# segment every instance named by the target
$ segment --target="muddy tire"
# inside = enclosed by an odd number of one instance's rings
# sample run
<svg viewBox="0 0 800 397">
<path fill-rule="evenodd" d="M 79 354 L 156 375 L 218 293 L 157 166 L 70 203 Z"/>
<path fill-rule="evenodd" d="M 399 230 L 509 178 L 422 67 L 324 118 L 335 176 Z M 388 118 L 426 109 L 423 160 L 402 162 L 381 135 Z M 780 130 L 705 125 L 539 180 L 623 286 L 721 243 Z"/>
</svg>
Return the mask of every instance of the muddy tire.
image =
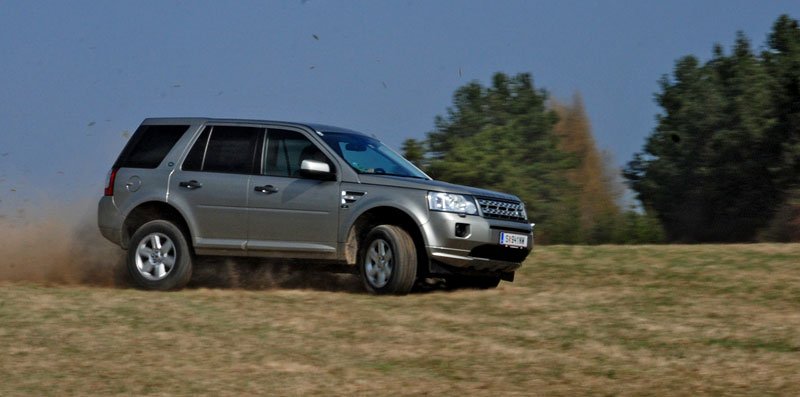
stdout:
<svg viewBox="0 0 800 397">
<path fill-rule="evenodd" d="M 381 225 L 372 229 L 360 245 L 358 260 L 358 267 L 364 285 L 368 292 L 379 294 L 407 294 L 412 288 L 416 280 L 417 266 L 417 257 L 416 250 L 413 240 L 405 230 L 399 227 L 391 225 Z"/>
<path fill-rule="evenodd" d="M 446 284 L 448 289 L 480 289 L 484 290 L 497 288 L 501 280 L 499 276 L 451 276 L 446 279 Z"/>
<path fill-rule="evenodd" d="M 172 290 L 179 289 L 185 286 L 191 277 L 193 264 L 193 258 L 186 239 L 180 229 L 171 222 L 162 220 L 154 220 L 144 224 L 135 232 L 130 241 L 127 256 L 127 268 L 131 278 L 138 287 L 149 290 Z"/>
</svg>

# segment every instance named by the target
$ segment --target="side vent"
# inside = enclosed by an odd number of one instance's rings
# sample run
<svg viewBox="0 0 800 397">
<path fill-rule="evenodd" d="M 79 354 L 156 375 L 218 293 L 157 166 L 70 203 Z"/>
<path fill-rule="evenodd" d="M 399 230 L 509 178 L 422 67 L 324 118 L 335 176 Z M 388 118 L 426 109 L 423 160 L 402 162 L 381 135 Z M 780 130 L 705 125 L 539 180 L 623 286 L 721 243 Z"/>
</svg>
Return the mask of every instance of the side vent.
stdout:
<svg viewBox="0 0 800 397">
<path fill-rule="evenodd" d="M 341 200 L 341 204 L 342 208 L 349 208 L 349 205 L 354 203 L 364 196 L 367 192 L 351 191 L 347 191 L 343 190 L 341 193 L 342 197 Z"/>
</svg>

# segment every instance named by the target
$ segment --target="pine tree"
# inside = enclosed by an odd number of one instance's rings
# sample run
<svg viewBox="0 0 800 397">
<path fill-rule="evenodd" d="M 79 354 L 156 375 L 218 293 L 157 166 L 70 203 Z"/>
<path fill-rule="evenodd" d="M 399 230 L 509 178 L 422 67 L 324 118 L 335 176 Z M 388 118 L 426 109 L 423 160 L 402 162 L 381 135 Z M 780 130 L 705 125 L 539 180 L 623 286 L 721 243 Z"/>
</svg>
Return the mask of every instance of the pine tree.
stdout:
<svg viewBox="0 0 800 397">
<path fill-rule="evenodd" d="M 402 144 L 401 150 L 404 157 L 415 165 L 420 168 L 424 168 L 425 154 L 425 149 L 423 143 L 412 138 L 407 138 Z"/>
<path fill-rule="evenodd" d="M 564 202 L 575 188 L 564 178 L 564 171 L 575 164 L 574 158 L 557 149 L 558 137 L 552 132 L 558 116 L 546 107 L 547 91 L 535 89 L 530 74 L 520 74 L 510 77 L 502 73 L 493 75 L 491 87 L 485 87 L 477 82 L 472 82 L 458 89 L 454 95 L 453 106 L 447 110 L 447 116 L 436 117 L 436 130 L 428 134 L 429 154 L 430 161 L 426 170 L 435 178 L 455 183 L 514 193 L 524 200 L 530 218 L 541 225 L 539 239 L 554 241 L 572 240 L 575 236 L 566 236 L 572 232 L 563 227 L 559 233 L 554 233 L 555 220 L 572 214 L 570 204 Z"/>
<path fill-rule="evenodd" d="M 599 151 L 593 137 L 589 120 L 580 94 L 575 94 L 571 105 L 564 105 L 553 100 L 550 104 L 560 118 L 554 129 L 560 140 L 559 146 L 562 150 L 575 156 L 578 162 L 577 166 L 566 173 L 571 183 L 577 187 L 576 208 L 579 215 L 580 241 L 598 243 L 611 241 L 611 230 L 601 226 L 595 227 L 597 223 L 607 223 L 607 219 L 617 217 L 620 212 L 617 204 L 621 191 L 617 175 L 619 171 L 612 166 L 610 156 Z M 602 234 L 603 230 L 609 233 Z"/>
<path fill-rule="evenodd" d="M 672 79 L 666 76 L 660 81 L 661 91 L 655 98 L 664 111 L 658 117 L 658 125 L 646 142 L 643 152 L 636 154 L 624 174 L 645 207 L 656 212 L 663 224 L 670 240 L 694 242 L 717 241 L 752 241 L 759 229 L 764 226 L 779 203 L 781 192 L 770 169 L 770 135 L 776 123 L 771 96 L 771 79 L 763 62 L 753 54 L 747 39 L 739 32 L 731 55 L 725 55 L 720 45 L 715 45 L 713 58 L 702 66 L 695 57 L 687 56 L 677 61 Z"/>
</svg>

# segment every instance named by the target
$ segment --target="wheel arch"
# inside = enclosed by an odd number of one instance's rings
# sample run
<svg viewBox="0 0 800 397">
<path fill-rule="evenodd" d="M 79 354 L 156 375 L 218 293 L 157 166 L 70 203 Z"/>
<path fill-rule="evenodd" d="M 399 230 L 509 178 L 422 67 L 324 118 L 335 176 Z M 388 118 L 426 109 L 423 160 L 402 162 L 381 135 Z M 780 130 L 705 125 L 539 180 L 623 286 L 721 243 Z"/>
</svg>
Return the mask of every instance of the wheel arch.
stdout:
<svg viewBox="0 0 800 397">
<path fill-rule="evenodd" d="M 159 219 L 173 222 L 180 230 L 184 235 L 191 251 L 193 248 L 193 240 L 189 225 L 182 213 L 176 208 L 166 202 L 158 201 L 148 201 L 139 204 L 130 211 L 125 218 L 122 225 L 121 246 L 127 247 L 131 238 L 138 228 L 150 221 Z"/>
<path fill-rule="evenodd" d="M 393 206 L 384 205 L 371 208 L 361 213 L 349 227 L 345 243 L 345 259 L 348 265 L 355 265 L 357 261 L 360 244 L 374 227 L 380 225 L 392 225 L 397 226 L 405 230 L 411 237 L 414 243 L 417 255 L 418 267 L 418 274 L 423 274 L 428 271 L 429 259 L 426 248 L 426 242 L 420 226 L 412 215 L 401 209 Z"/>
</svg>

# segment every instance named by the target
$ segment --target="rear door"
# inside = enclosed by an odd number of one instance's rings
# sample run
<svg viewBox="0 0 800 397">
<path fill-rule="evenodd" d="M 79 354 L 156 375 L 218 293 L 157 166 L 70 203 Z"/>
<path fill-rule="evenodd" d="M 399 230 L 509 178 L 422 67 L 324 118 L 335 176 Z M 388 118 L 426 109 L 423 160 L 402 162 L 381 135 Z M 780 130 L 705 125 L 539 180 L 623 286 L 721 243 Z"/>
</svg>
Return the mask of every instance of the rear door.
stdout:
<svg viewBox="0 0 800 397">
<path fill-rule="evenodd" d="M 259 175 L 252 175 L 248 189 L 250 213 L 249 222 L 248 249 L 251 256 L 270 256 L 289 255 L 293 257 L 318 258 L 334 258 L 336 253 L 338 214 L 340 201 L 339 182 L 305 178 L 300 175 L 299 168 L 302 160 L 309 159 L 327 162 L 333 171 L 334 164 L 320 146 L 307 137 L 302 131 L 285 128 L 269 128 L 264 143 Z"/>
<path fill-rule="evenodd" d="M 256 154 L 263 136 L 263 128 L 246 126 L 208 125 L 195 142 L 183 162 L 182 166 L 176 169 L 170 180 L 170 192 L 168 201 L 180 202 L 179 207 L 188 210 L 187 218 L 193 227 L 195 247 L 202 253 L 206 250 L 230 250 L 243 253 L 246 248 L 248 211 L 247 206 L 249 178 L 256 168 Z"/>
</svg>

